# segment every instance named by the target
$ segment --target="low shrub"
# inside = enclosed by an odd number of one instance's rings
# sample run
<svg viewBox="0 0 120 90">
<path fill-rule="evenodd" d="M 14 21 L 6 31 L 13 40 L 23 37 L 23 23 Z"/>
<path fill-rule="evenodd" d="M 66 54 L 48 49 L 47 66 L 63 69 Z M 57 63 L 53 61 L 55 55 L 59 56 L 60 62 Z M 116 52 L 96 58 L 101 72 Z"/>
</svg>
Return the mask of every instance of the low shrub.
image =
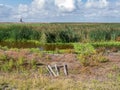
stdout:
<svg viewBox="0 0 120 90">
<path fill-rule="evenodd" d="M 0 71 L 6 72 L 15 71 L 28 71 L 34 69 L 36 69 L 37 68 L 36 63 L 37 63 L 36 60 L 26 60 L 25 58 L 21 57 L 14 59 L 11 57 L 6 56 L 8 55 L 4 55 L 0 54 Z"/>
<path fill-rule="evenodd" d="M 83 66 L 94 66 L 100 64 L 98 63 L 103 63 L 108 61 L 108 59 L 107 58 L 102 55 L 104 54 L 101 54 L 97 53 L 93 46 L 90 44 L 74 44 L 75 52 L 77 53 L 78 59 Z"/>
</svg>

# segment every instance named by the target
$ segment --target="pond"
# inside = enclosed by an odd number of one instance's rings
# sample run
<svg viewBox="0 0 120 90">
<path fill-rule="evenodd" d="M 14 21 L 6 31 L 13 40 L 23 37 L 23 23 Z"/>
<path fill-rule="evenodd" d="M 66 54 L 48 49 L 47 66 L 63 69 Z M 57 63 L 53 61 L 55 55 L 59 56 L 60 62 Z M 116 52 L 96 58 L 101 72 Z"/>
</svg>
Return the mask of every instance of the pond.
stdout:
<svg viewBox="0 0 120 90">
<path fill-rule="evenodd" d="M 23 48 L 40 48 L 40 50 L 53 51 L 57 49 L 72 49 L 75 47 L 71 44 L 61 44 L 53 43 L 41 44 L 37 44 L 33 42 L 0 42 L 0 46 L 5 47 L 3 46 L 7 46 L 9 48 L 20 48 L 18 49 Z"/>
</svg>

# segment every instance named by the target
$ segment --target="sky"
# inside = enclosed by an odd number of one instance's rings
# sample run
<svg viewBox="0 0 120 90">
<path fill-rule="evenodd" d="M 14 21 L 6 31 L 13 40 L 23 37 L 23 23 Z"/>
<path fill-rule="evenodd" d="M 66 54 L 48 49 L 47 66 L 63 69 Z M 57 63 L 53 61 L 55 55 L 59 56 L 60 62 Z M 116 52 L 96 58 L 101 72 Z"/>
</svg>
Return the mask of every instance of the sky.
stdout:
<svg viewBox="0 0 120 90">
<path fill-rule="evenodd" d="M 19 22 L 19 19 L 22 18 L 24 22 L 120 22 L 120 0 L 0 0 L 0 22 Z"/>
</svg>

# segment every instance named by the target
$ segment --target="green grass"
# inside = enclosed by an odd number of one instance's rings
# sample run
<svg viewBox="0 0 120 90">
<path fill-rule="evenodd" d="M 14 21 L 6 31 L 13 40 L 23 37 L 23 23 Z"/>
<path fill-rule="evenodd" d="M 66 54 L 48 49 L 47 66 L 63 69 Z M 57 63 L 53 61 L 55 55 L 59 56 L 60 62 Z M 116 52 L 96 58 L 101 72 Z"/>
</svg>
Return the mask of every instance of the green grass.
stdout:
<svg viewBox="0 0 120 90">
<path fill-rule="evenodd" d="M 120 30 L 120 24 L 118 23 L 84 23 L 50 23 L 43 24 L 35 23 L 26 23 L 22 24 L 8 23 L 1 23 L 0 26 L 0 41 L 21 41 L 34 40 L 38 41 L 42 43 L 61 43 L 78 42 L 88 42 L 105 41 L 114 41 L 118 40 L 119 42 Z"/>
<path fill-rule="evenodd" d="M 112 47 L 116 47 L 120 48 L 120 42 L 111 41 L 109 42 L 100 42 L 90 43 L 95 47 L 109 47 L 107 48 Z"/>
</svg>

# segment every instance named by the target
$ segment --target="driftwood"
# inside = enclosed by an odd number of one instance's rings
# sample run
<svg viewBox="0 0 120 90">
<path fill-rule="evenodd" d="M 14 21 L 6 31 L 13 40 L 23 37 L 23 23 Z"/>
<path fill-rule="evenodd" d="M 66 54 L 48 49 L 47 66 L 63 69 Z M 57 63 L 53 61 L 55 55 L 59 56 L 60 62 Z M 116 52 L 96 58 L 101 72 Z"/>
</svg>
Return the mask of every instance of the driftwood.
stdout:
<svg viewBox="0 0 120 90">
<path fill-rule="evenodd" d="M 68 69 L 67 64 L 59 65 L 56 64 L 52 66 L 51 65 L 47 65 L 47 67 L 46 67 L 48 71 L 51 76 L 55 76 L 56 77 L 60 75 L 60 69 L 63 68 L 64 72 L 64 73 L 67 77 L 68 73 Z"/>
</svg>

